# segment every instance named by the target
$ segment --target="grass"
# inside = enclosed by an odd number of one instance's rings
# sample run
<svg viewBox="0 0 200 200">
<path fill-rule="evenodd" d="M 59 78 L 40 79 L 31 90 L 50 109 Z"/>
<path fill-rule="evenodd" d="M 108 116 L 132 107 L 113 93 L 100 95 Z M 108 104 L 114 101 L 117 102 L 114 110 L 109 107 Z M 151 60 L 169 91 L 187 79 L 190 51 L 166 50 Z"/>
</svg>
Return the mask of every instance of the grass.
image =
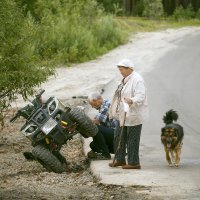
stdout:
<svg viewBox="0 0 200 200">
<path fill-rule="evenodd" d="M 196 19 L 186 20 L 182 20 L 176 21 L 171 18 L 163 19 L 156 20 L 136 17 L 116 17 L 115 19 L 117 20 L 120 25 L 122 29 L 126 29 L 129 34 L 132 34 L 140 32 L 150 32 L 164 30 L 170 28 L 178 28 L 192 26 L 200 26 L 200 20 Z"/>
<path fill-rule="evenodd" d="M 50 50 L 50 53 L 47 52 L 47 59 L 51 59 L 53 57 L 56 61 L 55 63 L 59 66 L 63 64 L 69 66 L 73 63 L 78 63 L 85 62 L 92 59 L 96 59 L 97 57 L 107 53 L 118 46 L 127 42 L 130 36 L 139 32 L 145 32 L 162 31 L 171 28 L 179 28 L 189 26 L 200 26 L 200 20 L 195 19 L 187 20 L 181 20 L 177 21 L 172 18 L 165 18 L 157 20 L 138 17 L 119 17 L 106 16 L 93 21 L 93 25 L 89 25 L 81 26 L 77 25 L 71 26 L 67 23 L 66 19 L 60 20 L 54 28 L 57 27 L 57 28 L 54 32 L 50 31 L 44 35 L 46 38 L 41 40 L 44 42 L 45 40 L 47 45 L 44 49 Z"/>
</svg>

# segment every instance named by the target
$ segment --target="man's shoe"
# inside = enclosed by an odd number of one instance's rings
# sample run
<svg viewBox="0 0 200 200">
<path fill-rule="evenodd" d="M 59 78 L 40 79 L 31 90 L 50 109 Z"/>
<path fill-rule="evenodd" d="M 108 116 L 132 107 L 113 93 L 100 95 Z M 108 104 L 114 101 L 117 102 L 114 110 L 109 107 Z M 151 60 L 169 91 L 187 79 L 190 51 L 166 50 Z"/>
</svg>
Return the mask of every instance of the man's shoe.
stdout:
<svg viewBox="0 0 200 200">
<path fill-rule="evenodd" d="M 112 167 L 125 166 L 126 164 L 126 162 L 115 161 L 117 162 L 112 163 L 114 162 L 108 164 L 110 165 L 108 166 Z"/>
<path fill-rule="evenodd" d="M 140 164 L 136 164 L 138 165 L 126 165 L 122 166 L 122 169 L 141 169 L 141 168 Z"/>
<path fill-rule="evenodd" d="M 110 160 L 111 159 L 111 155 L 110 154 L 106 154 L 105 156 L 105 154 L 101 154 L 102 156 Z"/>
<path fill-rule="evenodd" d="M 87 155 L 88 158 L 91 159 L 97 158 L 97 156 L 98 154 L 92 150 L 88 152 Z"/>
<path fill-rule="evenodd" d="M 100 153 L 94 153 L 97 155 L 94 157 L 90 157 L 91 160 L 110 160 L 111 158 L 110 153 L 109 155 L 105 155 Z M 89 158 L 89 157 L 88 156 L 88 158 Z"/>
</svg>

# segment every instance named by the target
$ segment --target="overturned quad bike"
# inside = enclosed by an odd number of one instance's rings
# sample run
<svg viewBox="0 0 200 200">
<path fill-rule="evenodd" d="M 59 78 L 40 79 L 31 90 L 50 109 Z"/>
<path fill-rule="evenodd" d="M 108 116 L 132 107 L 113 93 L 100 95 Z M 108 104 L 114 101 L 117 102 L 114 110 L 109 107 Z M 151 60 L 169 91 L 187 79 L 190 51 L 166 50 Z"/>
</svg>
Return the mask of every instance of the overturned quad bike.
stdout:
<svg viewBox="0 0 200 200">
<path fill-rule="evenodd" d="M 33 157 L 43 165 L 48 171 L 52 171 L 56 173 L 61 173 L 66 171 L 67 162 L 64 156 L 60 152 L 62 145 L 67 143 L 75 134 L 80 133 L 84 138 L 92 137 L 96 134 L 98 130 L 95 124 L 93 124 L 89 117 L 85 114 L 83 110 L 78 107 L 73 108 L 67 107 L 59 100 L 55 97 L 50 97 L 46 102 L 42 102 L 42 94 L 45 93 L 43 89 L 29 104 L 17 111 L 16 115 L 9 122 L 14 122 L 17 118 L 21 116 L 26 119 L 26 123 L 22 126 L 20 131 L 22 132 L 24 136 L 31 140 L 33 148 L 32 153 Z"/>
</svg>

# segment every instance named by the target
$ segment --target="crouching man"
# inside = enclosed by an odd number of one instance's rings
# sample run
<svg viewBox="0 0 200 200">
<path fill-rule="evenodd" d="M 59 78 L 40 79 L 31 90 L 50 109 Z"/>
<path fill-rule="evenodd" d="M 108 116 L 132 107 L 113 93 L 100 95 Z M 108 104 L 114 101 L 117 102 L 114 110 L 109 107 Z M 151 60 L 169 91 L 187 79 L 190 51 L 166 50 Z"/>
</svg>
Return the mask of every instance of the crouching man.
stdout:
<svg viewBox="0 0 200 200">
<path fill-rule="evenodd" d="M 104 100 L 100 94 L 98 93 L 93 93 L 88 96 L 88 100 L 91 106 L 99 111 L 99 113 L 94 117 L 93 122 L 97 125 L 98 129 L 98 134 L 93 137 L 93 141 L 90 144 L 90 148 L 92 149 L 88 154 L 88 158 L 99 159 L 111 159 L 110 153 L 114 153 L 113 143 L 114 137 L 114 132 L 116 125 L 117 121 L 113 120 L 109 120 L 109 118 L 108 113 L 111 102 L 110 100 Z"/>
</svg>

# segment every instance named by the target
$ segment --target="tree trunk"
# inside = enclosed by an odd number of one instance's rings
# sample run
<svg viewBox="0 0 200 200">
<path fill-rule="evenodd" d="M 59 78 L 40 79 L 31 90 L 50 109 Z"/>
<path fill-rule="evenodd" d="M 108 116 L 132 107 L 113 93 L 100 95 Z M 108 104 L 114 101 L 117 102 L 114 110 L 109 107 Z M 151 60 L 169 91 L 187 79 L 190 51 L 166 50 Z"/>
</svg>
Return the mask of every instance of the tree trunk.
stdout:
<svg viewBox="0 0 200 200">
<path fill-rule="evenodd" d="M 163 5 L 165 13 L 169 14 L 167 15 L 172 15 L 177 6 L 181 5 L 180 4 L 180 0 L 163 0 Z"/>
<path fill-rule="evenodd" d="M 192 4 L 195 11 L 198 11 L 196 10 L 200 9 L 200 1 L 198 0 L 192 0 Z"/>
<path fill-rule="evenodd" d="M 133 10 L 133 6 L 135 5 L 135 0 L 123 0 L 123 6 L 124 12 L 125 14 L 130 15 L 131 14 Z"/>
</svg>

